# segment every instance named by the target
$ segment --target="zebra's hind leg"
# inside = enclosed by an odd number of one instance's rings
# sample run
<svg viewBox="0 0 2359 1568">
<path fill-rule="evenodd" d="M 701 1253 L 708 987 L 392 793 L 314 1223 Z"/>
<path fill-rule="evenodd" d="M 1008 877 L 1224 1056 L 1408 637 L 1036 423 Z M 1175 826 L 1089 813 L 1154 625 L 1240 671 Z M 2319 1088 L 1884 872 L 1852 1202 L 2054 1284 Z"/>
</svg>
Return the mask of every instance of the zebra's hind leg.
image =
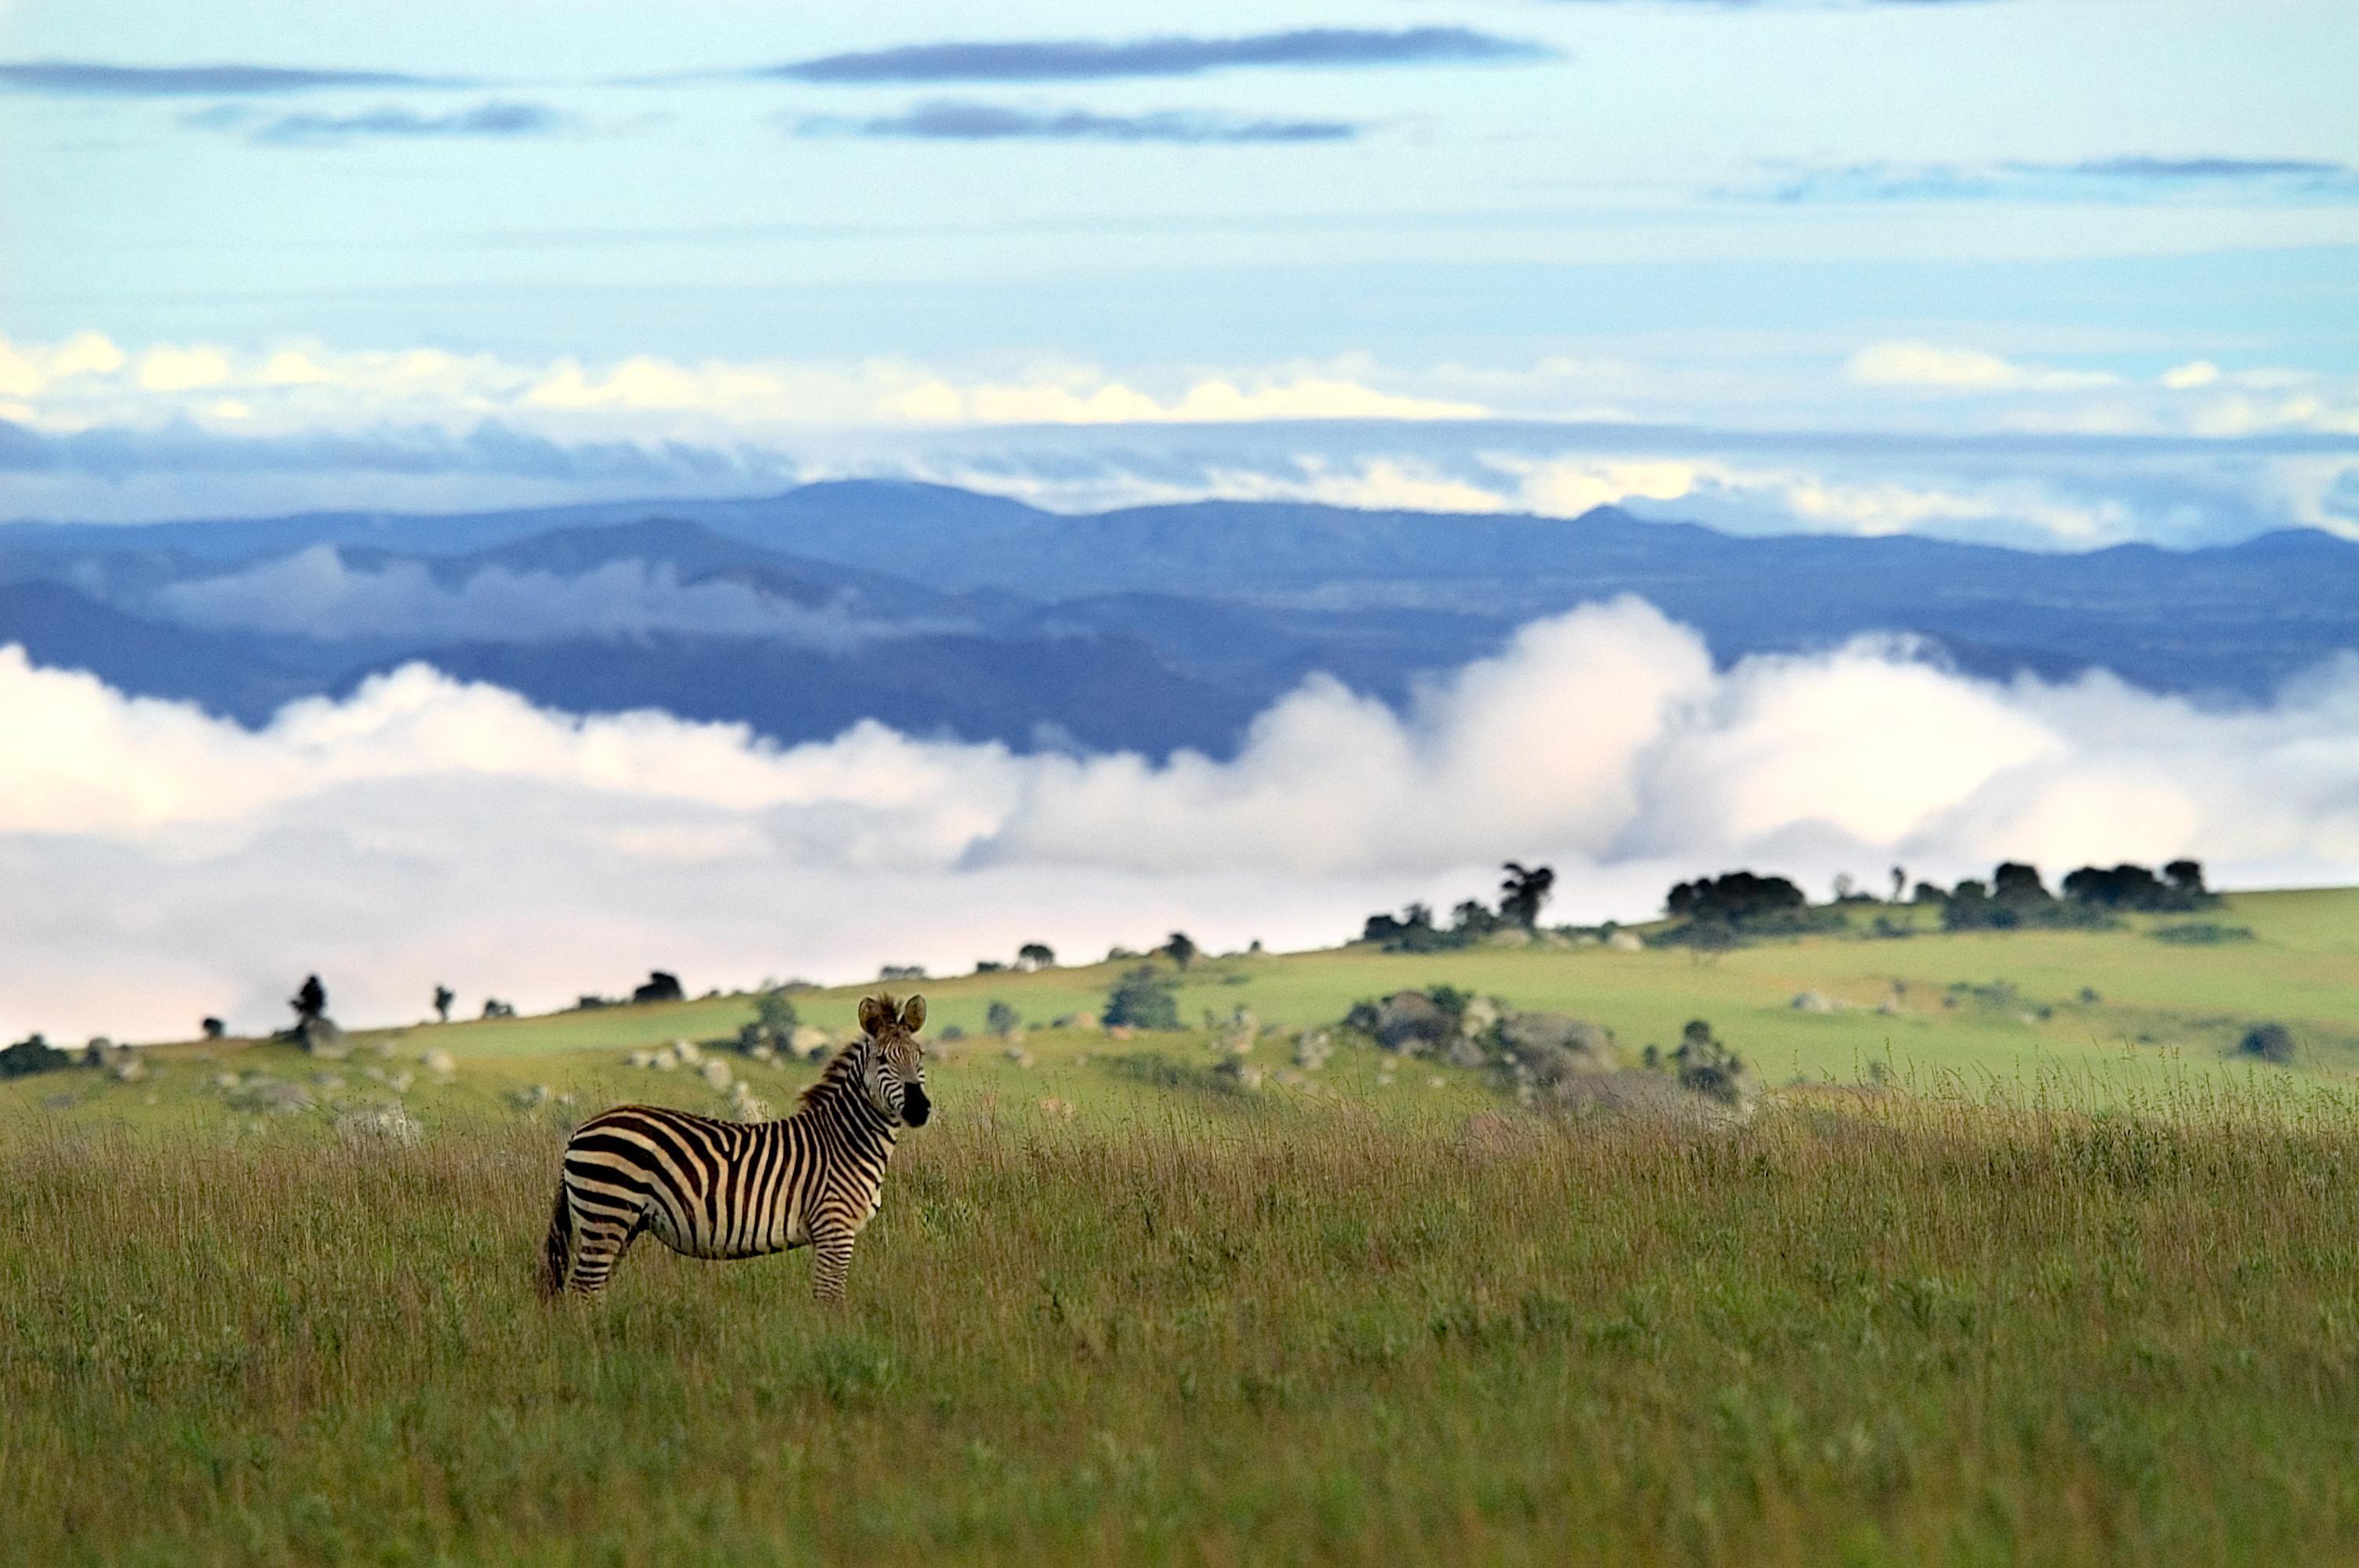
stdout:
<svg viewBox="0 0 2359 1568">
<path fill-rule="evenodd" d="M 580 1239 L 569 1288 L 584 1296 L 593 1296 L 603 1292 L 613 1270 L 646 1226 L 644 1215 L 634 1220 L 603 1215 L 580 1219 Z"/>
</svg>

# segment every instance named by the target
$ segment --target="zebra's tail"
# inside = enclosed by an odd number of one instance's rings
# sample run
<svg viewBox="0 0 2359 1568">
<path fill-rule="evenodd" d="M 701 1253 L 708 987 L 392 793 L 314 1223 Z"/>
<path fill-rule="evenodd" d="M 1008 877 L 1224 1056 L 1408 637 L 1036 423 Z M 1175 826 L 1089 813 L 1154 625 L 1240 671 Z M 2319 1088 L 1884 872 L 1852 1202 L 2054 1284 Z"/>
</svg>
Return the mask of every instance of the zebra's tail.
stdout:
<svg viewBox="0 0 2359 1568">
<path fill-rule="evenodd" d="M 542 1268 L 539 1281 L 539 1295 L 544 1302 L 553 1301 L 565 1288 L 571 1266 L 573 1238 L 573 1218 L 566 1187 L 561 1177 L 557 1188 L 549 1227 L 544 1245 Z"/>
</svg>

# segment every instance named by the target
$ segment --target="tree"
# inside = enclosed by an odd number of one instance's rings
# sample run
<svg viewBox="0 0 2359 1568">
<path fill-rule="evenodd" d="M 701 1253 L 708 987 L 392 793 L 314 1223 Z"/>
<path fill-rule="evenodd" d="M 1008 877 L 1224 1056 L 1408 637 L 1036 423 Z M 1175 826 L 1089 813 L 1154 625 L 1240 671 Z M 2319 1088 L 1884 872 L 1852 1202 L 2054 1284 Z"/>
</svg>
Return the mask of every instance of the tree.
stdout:
<svg viewBox="0 0 2359 1568">
<path fill-rule="evenodd" d="M 223 1020 L 214 1016 L 207 1016 L 201 1021 L 201 1028 L 204 1037 L 209 1040 L 218 1040 L 225 1037 L 226 1028 Z"/>
<path fill-rule="evenodd" d="M 318 976 L 313 974 L 308 977 L 288 1004 L 297 1013 L 299 1028 L 313 1023 L 325 1015 L 327 1005 L 326 992 Z"/>
<path fill-rule="evenodd" d="M 1503 921 L 1530 930 L 1536 926 L 1540 909 L 1550 895 L 1555 874 L 1549 867 L 1542 866 L 1527 869 L 1517 862 L 1508 861 L 1502 868 L 1507 874 L 1502 884 L 1502 896 L 1499 914 Z"/>
<path fill-rule="evenodd" d="M 1199 950 L 1195 943 L 1183 932 L 1173 932 L 1161 950 L 1183 971 L 1190 968 Z"/>
<path fill-rule="evenodd" d="M 1808 908 L 1807 898 L 1797 885 L 1783 876 L 1764 876 L 1740 870 L 1714 878 L 1704 878 L 1673 886 L 1667 899 L 1667 908 L 1673 915 L 1698 921 L 1721 921 L 1741 928 L 1749 924 L 1776 924 L 1779 919 L 1799 914 Z"/>
<path fill-rule="evenodd" d="M 2179 859 L 2164 866 L 2164 874 L 2173 888 L 2185 894 L 2199 898 L 2208 897 L 2201 863 L 2190 859 Z"/>
<path fill-rule="evenodd" d="M 1128 970 L 1110 991 L 1101 1018 L 1106 1025 L 1160 1030 L 1176 1030 L 1180 1026 L 1172 985 L 1150 967 Z"/>
<path fill-rule="evenodd" d="M 1003 1000 L 994 1000 L 988 1005 L 985 1022 L 986 1031 L 995 1036 L 1005 1038 L 1013 1033 L 1021 1025 L 1021 1018 L 1015 1008 Z"/>
<path fill-rule="evenodd" d="M 2006 862 L 1997 866 L 1994 875 L 1991 896 L 1999 902 L 2010 903 L 2036 903 L 2047 902 L 2050 896 L 2045 887 L 2036 867 L 2025 863 Z"/>
<path fill-rule="evenodd" d="M 1854 879 L 1847 872 L 1836 873 L 1832 884 L 1834 902 L 1838 903 L 1848 903 L 1853 897 L 1856 888 Z"/>
<path fill-rule="evenodd" d="M 440 1022 L 447 1023 L 450 1019 L 450 1011 L 456 999 L 455 993 L 448 986 L 437 984 L 433 995 L 433 1006 Z"/>
<path fill-rule="evenodd" d="M 1907 875 L 1905 867 L 1896 864 L 1890 870 L 1892 887 L 1890 902 L 1897 904 L 1902 903 L 1907 887 Z"/>
<path fill-rule="evenodd" d="M 516 1017 L 516 1009 L 512 1004 L 495 998 L 487 997 L 484 1004 L 482 1017 L 487 1020 L 511 1018 Z"/>
<path fill-rule="evenodd" d="M 684 1000 L 684 989 L 677 976 L 666 971 L 652 970 L 647 981 L 634 989 L 632 999 L 633 1003 L 647 1003 Z"/>
<path fill-rule="evenodd" d="M 1017 967 L 1022 969 L 1032 970 L 1054 967 L 1056 960 L 1054 950 L 1045 943 L 1030 942 L 1022 946 L 1017 952 Z"/>
<path fill-rule="evenodd" d="M 774 989 L 762 993 L 756 1000 L 756 1022 L 776 1043 L 784 1044 L 799 1023 L 799 1011 L 784 989 Z"/>
</svg>

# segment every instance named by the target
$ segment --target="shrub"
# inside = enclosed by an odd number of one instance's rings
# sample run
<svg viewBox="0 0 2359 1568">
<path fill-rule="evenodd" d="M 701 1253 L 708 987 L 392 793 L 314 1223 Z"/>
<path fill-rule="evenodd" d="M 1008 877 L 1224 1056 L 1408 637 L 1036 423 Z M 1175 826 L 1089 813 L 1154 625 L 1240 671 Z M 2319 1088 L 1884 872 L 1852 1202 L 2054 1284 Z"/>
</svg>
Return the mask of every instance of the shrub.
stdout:
<svg viewBox="0 0 2359 1568">
<path fill-rule="evenodd" d="M 1177 1030 L 1180 1025 L 1172 985 L 1149 966 L 1128 970 L 1110 991 L 1101 1017 L 1106 1025 L 1155 1030 Z"/>
<path fill-rule="evenodd" d="M 1021 1024 L 1020 1016 L 1016 1009 L 1003 1000 L 994 1000 L 989 1003 L 986 1013 L 985 1029 L 992 1035 L 1005 1038 L 1013 1033 Z"/>
<path fill-rule="evenodd" d="M 2278 1022 L 2256 1024 L 2245 1033 L 2239 1044 L 2238 1051 L 2273 1064 L 2283 1065 L 2290 1063 L 2296 1054 L 2297 1044 L 2289 1029 Z"/>
<path fill-rule="evenodd" d="M 2255 939 L 2255 932 L 2249 926 L 2231 925 L 2214 922 L 2190 922 L 2156 928 L 2151 934 L 2155 940 L 2176 945 L 2217 945 Z"/>
</svg>

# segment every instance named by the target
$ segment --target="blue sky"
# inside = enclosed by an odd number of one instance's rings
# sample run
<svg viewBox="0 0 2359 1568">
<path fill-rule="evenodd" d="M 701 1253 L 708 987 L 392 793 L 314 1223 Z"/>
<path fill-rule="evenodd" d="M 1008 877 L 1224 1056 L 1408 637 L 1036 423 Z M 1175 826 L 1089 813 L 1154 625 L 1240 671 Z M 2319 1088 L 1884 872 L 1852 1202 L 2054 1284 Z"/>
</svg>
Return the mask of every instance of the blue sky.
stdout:
<svg viewBox="0 0 2359 1568">
<path fill-rule="evenodd" d="M 1617 498 L 1741 526 L 1916 530 L 2069 548 L 2133 537 L 2196 544 L 2282 524 L 2359 529 L 2359 117 L 2347 105 L 2359 11 L 2330 0 L 1471 0 L 1119 8 L 1100 4 L 788 9 L 770 5 L 237 5 L 16 0 L 0 5 L 0 515 L 151 516 L 365 503 L 438 509 L 649 489 L 754 488 L 845 471 L 913 471 L 1077 506 L 1180 493 L 1299 493 L 1375 504 L 1538 506 Z M 2180 445 L 2118 458 L 2122 437 Z"/>
</svg>

